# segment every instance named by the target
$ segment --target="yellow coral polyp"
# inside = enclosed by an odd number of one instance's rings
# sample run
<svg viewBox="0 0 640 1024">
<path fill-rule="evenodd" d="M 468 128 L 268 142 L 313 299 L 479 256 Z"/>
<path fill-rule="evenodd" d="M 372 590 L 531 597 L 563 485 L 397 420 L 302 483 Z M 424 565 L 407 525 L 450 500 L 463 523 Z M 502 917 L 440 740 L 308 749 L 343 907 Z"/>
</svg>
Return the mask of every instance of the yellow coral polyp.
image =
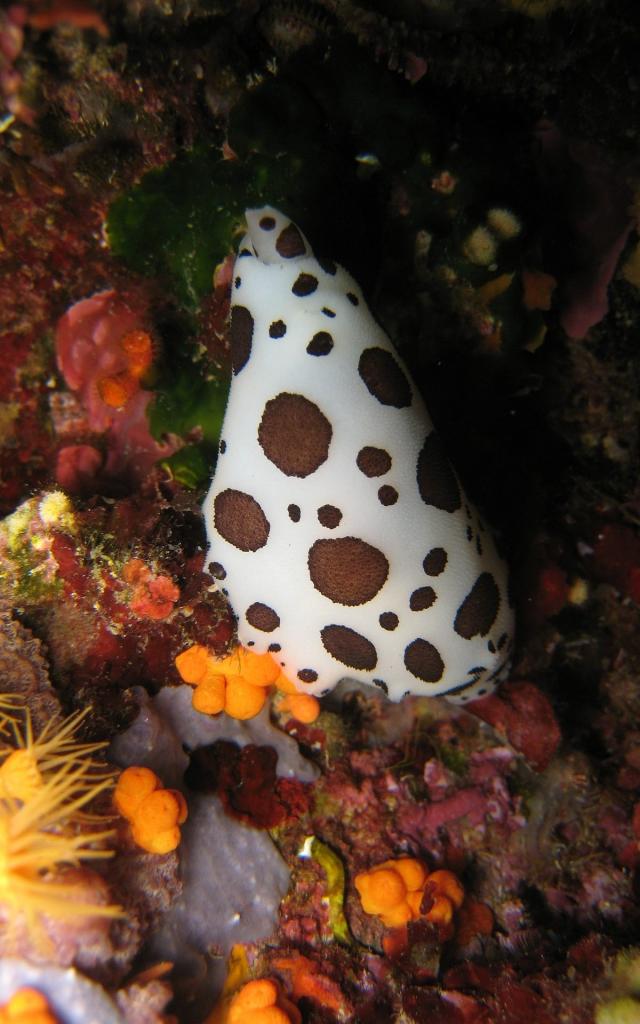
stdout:
<svg viewBox="0 0 640 1024">
<path fill-rule="evenodd" d="M 451 925 L 455 911 L 461 907 L 464 899 L 464 889 L 455 875 L 445 870 L 439 870 L 429 874 L 422 862 L 414 858 L 399 858 L 384 862 L 369 871 L 357 874 L 355 882 L 365 913 L 378 916 L 386 927 L 397 927 L 422 917 L 446 930 Z M 428 909 L 422 910 L 423 905 Z"/>
<path fill-rule="evenodd" d="M 178 847 L 181 837 L 179 826 L 185 822 L 188 814 L 186 801 L 179 791 L 164 788 L 160 779 L 150 769 L 140 766 L 131 766 L 122 772 L 114 791 L 114 803 L 119 812 L 131 825 L 133 839 L 138 846 L 150 853 L 163 854 L 171 852 Z"/>
<path fill-rule="evenodd" d="M 19 800 L 24 802 L 36 795 L 43 785 L 43 777 L 38 768 L 37 760 L 31 751 L 23 749 L 13 751 L 0 766 L 0 792 L 4 796 Z"/>
<path fill-rule="evenodd" d="M 228 1024 L 301 1024 L 301 1016 L 296 1006 L 282 995 L 277 984 L 272 979 L 258 979 L 247 982 L 236 994 L 229 1005 Z"/>
<path fill-rule="evenodd" d="M 0 1007 L 0 1024 L 58 1024 L 58 1019 L 52 1011 L 46 998 L 42 993 L 32 987 L 23 987 L 15 992 L 6 1004 Z"/>
<path fill-rule="evenodd" d="M 49 526 L 59 526 L 68 529 L 74 529 L 74 524 L 73 506 L 68 496 L 63 491 L 55 491 L 46 495 L 40 500 L 38 508 L 39 515 L 43 524 Z"/>
</svg>

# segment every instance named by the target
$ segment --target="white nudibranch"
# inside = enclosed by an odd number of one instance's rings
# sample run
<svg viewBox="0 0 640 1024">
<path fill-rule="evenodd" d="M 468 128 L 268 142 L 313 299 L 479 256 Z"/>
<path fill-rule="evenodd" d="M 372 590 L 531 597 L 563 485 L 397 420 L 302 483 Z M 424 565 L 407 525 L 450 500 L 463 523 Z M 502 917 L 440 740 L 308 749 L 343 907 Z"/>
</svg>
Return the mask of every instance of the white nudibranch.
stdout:
<svg viewBox="0 0 640 1024">
<path fill-rule="evenodd" d="M 231 319 L 232 380 L 216 471 L 204 508 L 209 544 L 209 568 L 230 600 L 237 618 L 239 641 L 257 652 L 271 651 L 299 690 L 321 696 L 346 676 L 376 685 L 396 701 L 409 694 L 447 696 L 465 702 L 489 692 L 507 673 L 514 620 L 507 596 L 506 568 L 487 529 L 467 499 L 445 453 L 421 397 L 388 338 L 370 314 L 358 285 L 342 267 L 316 258 L 301 231 L 279 211 L 266 207 L 247 211 L 248 230 L 235 263 Z"/>
</svg>

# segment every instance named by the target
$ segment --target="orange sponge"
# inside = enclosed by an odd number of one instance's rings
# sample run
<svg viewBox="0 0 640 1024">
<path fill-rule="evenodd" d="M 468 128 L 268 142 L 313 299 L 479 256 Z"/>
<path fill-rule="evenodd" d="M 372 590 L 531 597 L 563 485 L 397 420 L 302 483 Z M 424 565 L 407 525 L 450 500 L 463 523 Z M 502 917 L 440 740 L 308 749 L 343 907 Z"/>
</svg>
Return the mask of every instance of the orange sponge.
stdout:
<svg viewBox="0 0 640 1024">
<path fill-rule="evenodd" d="M 276 982 L 270 979 L 258 979 L 246 983 L 234 996 L 229 1007 L 228 1024 L 301 1024 L 301 1016 L 296 1006 L 282 995 Z"/>
<path fill-rule="evenodd" d="M 131 824 L 135 843 L 150 853 L 167 853 L 177 848 L 181 837 L 179 826 L 186 820 L 188 811 L 185 799 L 179 791 L 163 788 L 161 781 L 150 769 L 139 766 L 133 766 L 123 771 L 115 787 L 114 800 L 116 808 Z"/>
</svg>

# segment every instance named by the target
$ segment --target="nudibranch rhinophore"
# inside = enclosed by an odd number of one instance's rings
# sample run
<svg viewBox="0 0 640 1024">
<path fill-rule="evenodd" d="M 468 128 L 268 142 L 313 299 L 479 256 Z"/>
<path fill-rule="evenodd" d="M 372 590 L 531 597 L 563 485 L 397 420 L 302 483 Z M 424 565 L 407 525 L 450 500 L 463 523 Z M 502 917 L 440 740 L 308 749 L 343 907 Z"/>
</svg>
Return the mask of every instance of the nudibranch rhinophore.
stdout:
<svg viewBox="0 0 640 1024">
<path fill-rule="evenodd" d="M 488 530 L 466 497 L 415 386 L 388 338 L 370 313 L 357 284 L 345 270 L 330 261 L 316 258 L 299 228 L 275 208 L 247 210 L 248 230 L 235 261 L 230 331 L 233 378 L 222 431 L 217 470 L 204 506 L 209 544 L 209 569 L 229 599 L 237 617 L 239 641 L 257 652 L 271 651 L 300 690 L 322 696 L 344 676 L 375 684 L 395 701 L 407 695 L 446 695 L 462 703 L 490 692 L 508 670 L 514 616 L 507 597 L 506 570 Z"/>
</svg>

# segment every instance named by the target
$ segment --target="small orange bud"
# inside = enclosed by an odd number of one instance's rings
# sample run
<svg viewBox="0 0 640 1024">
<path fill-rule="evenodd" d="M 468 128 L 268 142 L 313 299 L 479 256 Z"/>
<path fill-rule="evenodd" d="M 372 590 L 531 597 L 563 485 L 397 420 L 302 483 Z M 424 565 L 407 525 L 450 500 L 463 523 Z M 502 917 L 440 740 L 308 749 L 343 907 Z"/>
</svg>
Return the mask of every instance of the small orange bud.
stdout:
<svg viewBox="0 0 640 1024">
<path fill-rule="evenodd" d="M 194 645 L 184 651 L 175 658 L 175 665 L 177 670 L 184 682 L 194 685 L 198 684 L 204 677 L 207 671 L 211 657 L 207 649 L 200 645 Z"/>
<path fill-rule="evenodd" d="M 154 772 L 143 766 L 131 766 L 122 772 L 115 787 L 114 796 L 114 803 L 119 813 L 128 820 L 132 818 L 142 801 L 161 786 L 161 782 Z"/>
</svg>

